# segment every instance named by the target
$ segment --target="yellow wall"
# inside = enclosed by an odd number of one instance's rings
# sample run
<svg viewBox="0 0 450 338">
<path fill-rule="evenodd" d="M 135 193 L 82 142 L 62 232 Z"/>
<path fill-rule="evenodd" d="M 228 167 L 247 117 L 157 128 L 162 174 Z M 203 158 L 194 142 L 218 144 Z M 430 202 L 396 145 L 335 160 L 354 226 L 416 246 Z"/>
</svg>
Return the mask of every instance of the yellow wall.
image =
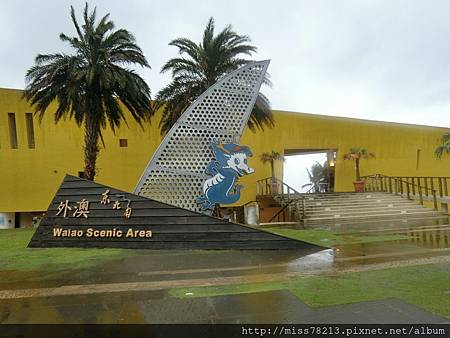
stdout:
<svg viewBox="0 0 450 338">
<path fill-rule="evenodd" d="M 342 160 L 342 155 L 354 146 L 364 147 L 376 153 L 377 158 L 362 162 L 361 175 L 376 173 L 403 176 L 450 176 L 450 158 L 446 157 L 440 160 L 434 158 L 433 153 L 443 133 L 450 129 L 371 121 L 275 111 L 276 126 L 272 129 L 254 134 L 246 129 L 240 144 L 251 146 L 254 156 L 249 163 L 256 170 L 255 174 L 242 178 L 242 183 L 245 187 L 242 192 L 241 204 L 255 199 L 256 181 L 270 176 L 270 164 L 262 164 L 258 157 L 263 153 L 273 150 L 284 153 L 285 149 L 338 149 L 336 168 L 336 191 L 351 191 L 354 178 L 354 163 Z M 25 120 L 25 113 L 33 111 L 29 105 L 21 99 L 22 90 L 0 89 L 0 212 L 25 211 L 38 211 L 45 210 L 65 174 L 69 173 L 76 176 L 78 172 L 83 170 L 83 130 L 72 121 L 63 121 L 56 125 L 53 122 L 53 106 L 40 124 L 35 117 L 34 125 L 36 149 L 28 149 Z M 98 174 L 96 181 L 131 192 L 161 139 L 158 126 L 160 116 L 156 115 L 150 124 L 146 124 L 144 131 L 128 117 L 128 128 L 125 124 L 113 135 L 109 129 L 103 132 L 106 148 L 102 149 L 98 161 Z M 11 149 L 10 145 L 8 121 L 8 112 L 14 112 L 16 116 L 19 149 Z M 124 148 L 119 147 L 119 138 L 128 138 L 128 147 Z M 417 148 L 421 150 L 419 167 L 415 168 Z M 282 165 L 279 161 L 276 165 L 277 176 L 282 177 Z"/>
<path fill-rule="evenodd" d="M 273 129 L 265 131 L 263 137 L 259 133 L 256 137 L 247 131 L 241 139 L 241 143 L 250 145 L 257 156 L 263 152 L 272 149 L 282 153 L 285 149 L 294 150 L 323 149 L 337 149 L 337 156 L 335 178 L 335 191 L 352 191 L 355 177 L 354 161 L 343 161 L 343 155 L 353 146 L 363 147 L 376 154 L 376 159 L 361 160 L 361 175 L 380 173 L 385 175 L 402 176 L 450 176 L 450 156 L 436 159 L 434 155 L 434 149 L 438 146 L 443 133 L 450 131 L 448 128 L 443 128 L 373 121 L 289 112 L 275 112 L 276 124 Z M 250 185 L 252 180 L 264 178 L 270 176 L 270 165 L 263 166 L 257 161 L 256 172 L 253 177 L 246 177 L 241 181 Z M 244 193 L 242 201 L 251 200 L 254 196 L 254 189 L 249 189 Z M 281 176 L 281 163 L 278 162 L 278 176 Z M 417 152 L 420 148 L 419 162 L 417 167 Z"/>
<path fill-rule="evenodd" d="M 0 211 L 37 211 L 46 210 L 54 194 L 66 173 L 77 176 L 79 171 L 83 171 L 83 130 L 72 121 L 62 121 L 55 125 L 53 121 L 53 112 L 49 111 L 41 123 L 35 117 L 34 124 L 36 149 L 28 149 L 25 121 L 25 113 L 33 111 L 29 105 L 21 99 L 22 92 L 17 90 L 0 89 L 0 185 L 2 193 L 0 197 Z M 101 150 L 97 165 L 98 169 L 97 181 L 128 191 L 132 191 L 154 150 L 160 142 L 161 138 L 158 129 L 158 120 L 155 120 L 143 130 L 128 117 L 128 128 L 124 123 L 114 136 L 109 129 L 104 131 L 105 149 Z M 18 149 L 11 149 L 10 144 L 7 112 L 15 112 L 18 136 Z M 128 138 L 128 148 L 119 147 L 119 138 Z"/>
</svg>

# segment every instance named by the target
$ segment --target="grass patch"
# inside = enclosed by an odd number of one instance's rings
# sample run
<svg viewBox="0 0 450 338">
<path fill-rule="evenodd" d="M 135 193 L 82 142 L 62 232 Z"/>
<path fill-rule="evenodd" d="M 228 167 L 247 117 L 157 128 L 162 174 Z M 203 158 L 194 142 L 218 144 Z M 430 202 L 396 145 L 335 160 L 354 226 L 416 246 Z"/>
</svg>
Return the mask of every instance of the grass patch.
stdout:
<svg viewBox="0 0 450 338">
<path fill-rule="evenodd" d="M 283 282 L 260 283 L 207 287 L 171 289 L 170 294 L 175 297 L 181 298 L 214 296 L 278 290 L 287 290 L 312 307 L 320 307 L 366 301 L 379 300 L 389 298 L 398 298 L 431 312 L 450 319 L 450 295 L 445 293 L 450 287 L 450 271 L 441 270 L 438 265 L 424 265 L 418 266 L 393 268 L 380 270 L 349 273 L 342 273 L 335 276 L 320 276 L 299 278 Z M 190 292 L 194 295 L 185 295 Z"/>
<path fill-rule="evenodd" d="M 170 255 L 181 255 L 184 257 L 187 255 L 193 256 L 197 254 L 205 255 L 220 254 L 226 250 L 213 250 L 209 251 L 199 250 L 182 251 L 172 250 L 121 249 L 107 248 L 26 248 L 36 229 L 2 229 L 0 232 L 0 270 L 12 270 L 27 271 L 36 270 L 57 272 L 62 270 L 79 269 L 94 266 L 99 263 L 128 257 L 136 255 L 142 255 L 156 257 L 162 257 Z"/>
<path fill-rule="evenodd" d="M 294 229 L 272 228 L 265 228 L 264 230 L 291 238 L 327 247 L 334 247 L 339 245 L 368 243 L 390 241 L 406 239 L 408 237 L 403 235 L 389 234 L 354 234 L 336 233 L 330 230 L 322 229 Z"/>
<path fill-rule="evenodd" d="M 6 230 L 0 230 L 0 270 L 36 270 L 51 271 L 63 269 L 71 269 L 87 267 L 97 264 L 99 262 L 129 256 L 133 251 L 121 249 L 101 249 L 91 248 L 87 249 L 77 248 L 38 248 L 40 249 L 27 248 L 28 243 L 34 233 L 35 229 L 8 229 Z"/>
</svg>

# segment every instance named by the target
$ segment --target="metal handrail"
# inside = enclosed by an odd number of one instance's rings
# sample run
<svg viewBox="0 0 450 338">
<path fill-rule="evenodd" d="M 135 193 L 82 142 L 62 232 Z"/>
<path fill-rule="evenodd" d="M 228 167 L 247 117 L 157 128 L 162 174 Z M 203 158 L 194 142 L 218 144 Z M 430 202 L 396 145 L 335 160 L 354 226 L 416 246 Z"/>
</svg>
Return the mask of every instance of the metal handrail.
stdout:
<svg viewBox="0 0 450 338">
<path fill-rule="evenodd" d="M 274 177 L 270 177 L 257 181 L 257 196 L 272 195 L 280 195 L 282 194 L 290 196 L 291 195 L 301 195 L 301 193 L 287 184 L 280 180 Z M 276 184 L 276 189 L 275 186 L 275 182 Z"/>
<path fill-rule="evenodd" d="M 323 193 L 329 192 L 330 188 L 330 183 L 328 182 L 320 182 L 316 185 L 313 184 L 306 192 L 303 192 L 303 194 Z M 321 191 L 321 187 L 325 187 L 325 191 Z M 319 188 L 319 191 L 317 192 L 314 190 L 317 188 Z"/>
<path fill-rule="evenodd" d="M 277 212 L 270 218 L 268 222 L 270 223 L 271 222 L 282 213 L 296 200 L 293 199 L 291 200 L 287 203 Z"/>
<path fill-rule="evenodd" d="M 272 196 L 277 197 L 281 199 L 280 203 L 283 207 L 287 204 L 291 204 L 291 201 L 296 200 L 296 208 L 299 213 L 302 212 L 299 216 L 300 221 L 304 220 L 306 217 L 305 199 L 304 194 L 302 194 L 295 189 L 290 186 L 282 181 L 274 177 L 270 177 L 257 181 L 257 196 Z M 301 202 L 301 208 L 299 208 L 299 202 Z M 295 196 L 297 198 L 292 198 Z"/>
<path fill-rule="evenodd" d="M 304 194 L 314 194 L 315 192 L 314 190 L 317 188 L 313 185 L 312 184 L 311 188 L 309 188 L 306 192 L 305 190 Z"/>
<path fill-rule="evenodd" d="M 411 199 L 411 194 L 417 197 L 416 190 L 418 193 L 420 202 L 423 206 L 423 194 L 425 191 L 425 197 L 431 195 L 433 199 L 434 209 L 438 210 L 437 195 L 437 191 L 434 187 L 434 179 L 438 179 L 439 193 L 440 198 L 448 196 L 448 191 L 447 178 L 450 178 L 450 177 L 441 176 L 435 177 L 426 177 L 422 176 L 418 177 L 406 176 L 388 176 L 381 174 L 374 174 L 372 175 L 362 176 L 361 179 L 366 182 L 365 191 L 380 191 L 392 193 L 396 195 L 400 194 L 403 198 L 404 192 L 404 186 L 405 184 L 406 195 L 407 199 Z M 424 185 L 422 185 L 421 179 L 424 179 Z M 430 187 L 428 187 L 428 179 L 430 182 Z M 394 181 L 394 187 L 392 184 Z"/>
<path fill-rule="evenodd" d="M 384 174 L 375 174 L 371 175 L 361 176 L 361 179 L 364 180 L 368 178 L 373 179 L 378 179 L 376 180 L 383 179 L 388 179 L 390 178 L 398 181 L 399 182 L 411 185 L 413 185 L 418 188 L 422 188 L 425 190 L 432 191 L 436 191 L 436 189 L 431 188 L 427 187 L 423 187 L 420 185 L 415 183 L 414 181 L 410 182 L 407 180 L 402 179 L 405 178 L 420 178 L 418 177 L 414 177 L 400 176 L 399 177 L 383 175 Z M 381 186 L 385 186 L 383 181 Z M 421 178 L 426 178 L 424 177 L 420 177 Z"/>
<path fill-rule="evenodd" d="M 310 194 L 314 192 L 312 191 L 316 188 L 313 184 L 310 188 L 311 189 L 309 189 L 305 192 L 304 193 L 306 194 Z"/>
</svg>

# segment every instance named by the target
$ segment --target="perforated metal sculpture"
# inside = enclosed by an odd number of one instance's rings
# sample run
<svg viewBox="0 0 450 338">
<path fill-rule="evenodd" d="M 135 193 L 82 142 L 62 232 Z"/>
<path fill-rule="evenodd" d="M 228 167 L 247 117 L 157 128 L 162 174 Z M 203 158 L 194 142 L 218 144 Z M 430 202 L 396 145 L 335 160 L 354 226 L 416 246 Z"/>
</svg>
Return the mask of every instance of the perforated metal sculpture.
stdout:
<svg viewBox="0 0 450 338">
<path fill-rule="evenodd" d="M 232 143 L 226 144 L 212 143 L 211 146 L 215 159 L 208 163 L 206 174 L 213 176 L 206 180 L 203 185 L 203 194 L 197 198 L 197 203 L 201 205 L 202 210 L 213 210 L 216 204 L 232 204 L 239 200 L 240 196 L 241 185 L 236 185 L 238 177 L 253 173 L 255 170 L 248 166 L 247 158 L 252 156 L 251 150 L 246 146 L 242 146 Z"/>
<path fill-rule="evenodd" d="M 219 140 L 225 144 L 230 143 L 238 144 L 254 105 L 269 64 L 268 60 L 248 64 L 225 76 L 196 99 L 183 114 L 167 134 L 147 166 L 135 189 L 134 193 L 169 204 L 199 212 L 211 213 L 210 209 L 203 210 L 197 199 L 203 192 L 203 183 L 211 177 L 205 173 L 208 163 L 215 159 L 210 145 L 214 141 Z"/>
</svg>

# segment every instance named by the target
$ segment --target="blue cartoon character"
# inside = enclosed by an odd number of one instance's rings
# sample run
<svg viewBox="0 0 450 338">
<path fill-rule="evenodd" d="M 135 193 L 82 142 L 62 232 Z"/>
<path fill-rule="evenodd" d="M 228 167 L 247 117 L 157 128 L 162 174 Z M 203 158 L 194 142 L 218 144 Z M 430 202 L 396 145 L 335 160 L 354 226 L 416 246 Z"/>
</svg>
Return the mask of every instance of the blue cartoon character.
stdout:
<svg viewBox="0 0 450 338">
<path fill-rule="evenodd" d="M 213 142 L 211 146 L 215 159 L 208 163 L 206 173 L 212 177 L 206 180 L 203 185 L 203 194 L 197 198 L 197 203 L 200 204 L 203 210 L 212 210 L 216 204 L 230 204 L 239 200 L 240 196 L 241 185 L 235 185 L 238 178 L 244 175 L 253 173 L 254 169 L 250 168 L 247 162 L 247 158 L 252 156 L 251 150 L 246 146 L 241 146 L 233 143 L 221 144 Z"/>
</svg>

